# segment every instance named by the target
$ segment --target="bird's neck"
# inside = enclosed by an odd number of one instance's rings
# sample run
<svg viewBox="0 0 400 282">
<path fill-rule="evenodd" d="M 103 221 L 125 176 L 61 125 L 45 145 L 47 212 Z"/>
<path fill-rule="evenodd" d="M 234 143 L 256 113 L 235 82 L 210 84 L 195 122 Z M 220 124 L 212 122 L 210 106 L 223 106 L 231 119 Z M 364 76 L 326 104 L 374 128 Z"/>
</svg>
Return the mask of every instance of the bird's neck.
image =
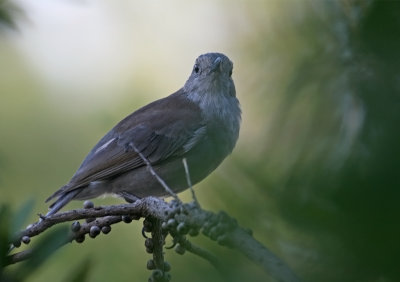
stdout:
<svg viewBox="0 0 400 282">
<path fill-rule="evenodd" d="M 241 112 L 239 103 L 237 97 L 220 92 L 210 91 L 203 91 L 201 95 L 191 92 L 187 97 L 199 106 L 208 128 L 213 131 L 218 131 L 224 134 L 218 134 L 226 139 L 229 144 L 225 144 L 232 150 L 237 140 L 239 133 L 241 117 Z"/>
</svg>

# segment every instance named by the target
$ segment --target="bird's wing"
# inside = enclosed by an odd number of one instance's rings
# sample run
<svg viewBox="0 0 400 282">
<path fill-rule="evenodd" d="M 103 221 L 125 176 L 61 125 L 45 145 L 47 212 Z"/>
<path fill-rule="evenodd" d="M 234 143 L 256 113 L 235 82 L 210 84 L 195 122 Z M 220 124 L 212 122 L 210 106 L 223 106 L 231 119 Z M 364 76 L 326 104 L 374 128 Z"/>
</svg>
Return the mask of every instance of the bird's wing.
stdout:
<svg viewBox="0 0 400 282">
<path fill-rule="evenodd" d="M 141 157 L 135 152 L 134 147 L 152 164 L 156 164 L 171 157 L 182 156 L 201 140 L 205 133 L 205 126 L 202 122 L 201 112 L 194 103 L 184 97 L 178 92 L 170 96 L 152 103 L 140 109 L 124 119 L 111 130 L 108 134 L 103 137 L 87 156 L 69 183 L 54 194 L 48 200 L 59 195 L 87 185 L 91 182 L 104 180 L 117 175 L 144 165 L 145 164 Z"/>
</svg>

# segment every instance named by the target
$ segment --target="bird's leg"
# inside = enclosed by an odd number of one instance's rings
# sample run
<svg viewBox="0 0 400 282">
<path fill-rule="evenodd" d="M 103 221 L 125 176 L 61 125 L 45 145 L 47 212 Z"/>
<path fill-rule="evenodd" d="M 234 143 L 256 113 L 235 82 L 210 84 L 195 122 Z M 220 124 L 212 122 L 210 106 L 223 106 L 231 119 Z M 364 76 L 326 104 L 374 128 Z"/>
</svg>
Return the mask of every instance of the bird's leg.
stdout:
<svg viewBox="0 0 400 282">
<path fill-rule="evenodd" d="M 181 203 L 181 201 L 178 197 L 165 182 L 155 171 L 152 166 L 150 162 L 138 149 L 133 143 L 134 142 L 130 142 L 129 144 L 133 149 L 136 152 L 146 165 L 148 169 L 150 172 L 163 187 L 168 194 L 173 197 L 177 202 Z"/>
<path fill-rule="evenodd" d="M 130 193 L 125 191 L 120 191 L 122 192 L 118 192 L 118 195 L 122 197 L 125 201 L 129 203 L 133 203 L 141 198 L 137 197 L 134 195 Z"/>
<path fill-rule="evenodd" d="M 200 205 L 197 199 L 196 195 L 192 186 L 191 178 L 190 175 L 189 171 L 189 167 L 187 163 L 187 159 L 185 158 L 182 159 L 182 160 L 185 171 L 185 173 L 187 181 L 188 187 L 189 187 L 192 194 L 192 198 L 195 204 L 199 207 L 200 207 Z"/>
</svg>

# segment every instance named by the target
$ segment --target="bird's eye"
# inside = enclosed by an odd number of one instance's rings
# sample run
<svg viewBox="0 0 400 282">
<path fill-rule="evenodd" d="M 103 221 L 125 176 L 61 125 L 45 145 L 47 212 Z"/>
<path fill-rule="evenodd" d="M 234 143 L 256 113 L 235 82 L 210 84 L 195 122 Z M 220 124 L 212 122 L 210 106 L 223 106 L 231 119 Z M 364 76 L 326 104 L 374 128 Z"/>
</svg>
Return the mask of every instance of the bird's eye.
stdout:
<svg viewBox="0 0 400 282">
<path fill-rule="evenodd" d="M 195 63 L 193 70 L 195 73 L 199 73 L 200 69 L 198 65 L 196 64 Z"/>
<path fill-rule="evenodd" d="M 232 70 L 229 71 L 229 75 L 231 78 L 232 74 Z"/>
</svg>

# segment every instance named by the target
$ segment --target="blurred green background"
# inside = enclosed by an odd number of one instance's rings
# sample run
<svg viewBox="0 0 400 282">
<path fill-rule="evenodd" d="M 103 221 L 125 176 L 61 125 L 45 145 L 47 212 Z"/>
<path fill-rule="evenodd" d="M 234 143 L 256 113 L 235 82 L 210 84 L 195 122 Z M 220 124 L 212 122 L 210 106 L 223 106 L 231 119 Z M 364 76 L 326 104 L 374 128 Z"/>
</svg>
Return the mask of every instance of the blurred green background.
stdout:
<svg viewBox="0 0 400 282">
<path fill-rule="evenodd" d="M 93 145 L 118 121 L 137 108 L 155 99 L 168 95 L 181 87 L 189 75 L 195 58 L 202 53 L 213 51 L 226 53 L 234 63 L 234 79 L 244 114 L 239 142 L 232 155 L 210 176 L 195 188 L 204 208 L 217 211 L 222 209 L 238 219 L 241 225 L 253 229 L 255 237 L 286 261 L 304 281 L 400 281 L 400 219 L 400 54 L 400 6 L 398 1 L 303 0 L 215 1 L 88 1 L 8 1 L 0 0 L 0 203 L 9 203 L 15 210 L 30 198 L 37 202 L 29 221 L 36 220 L 35 214 L 48 211 L 44 199 L 67 182 Z M 32 273 L 29 281 L 68 281 L 72 270 L 91 260 L 88 281 L 146 281 L 150 273 L 145 267 L 148 258 L 140 232 L 141 223 L 128 225 L 118 224 L 109 235 L 86 241 L 81 245 L 74 243 L 62 248 L 43 267 Z M 225 281 L 208 263 L 190 254 L 182 257 L 169 250 L 165 258 L 172 264 L 172 281 Z M 224 259 L 231 270 L 227 281 L 270 281 L 268 275 L 233 251 L 215 246 L 206 239 L 196 238 L 195 242 L 207 247 Z M 120 203 L 118 199 L 96 199 L 97 204 Z M 189 202 L 191 193 L 184 192 L 181 196 Z M 81 203 L 72 203 L 67 208 L 81 207 Z"/>
</svg>

